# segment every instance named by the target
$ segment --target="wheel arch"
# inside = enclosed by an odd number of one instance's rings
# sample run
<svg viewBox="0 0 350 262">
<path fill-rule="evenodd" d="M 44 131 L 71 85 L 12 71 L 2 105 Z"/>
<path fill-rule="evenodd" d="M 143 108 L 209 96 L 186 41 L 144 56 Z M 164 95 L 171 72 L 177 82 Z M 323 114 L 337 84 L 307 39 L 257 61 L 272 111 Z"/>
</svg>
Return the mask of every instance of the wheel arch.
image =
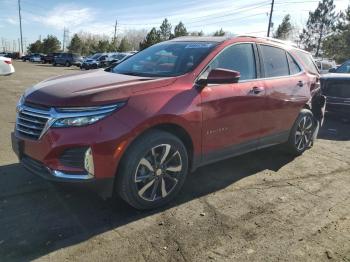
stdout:
<svg viewBox="0 0 350 262">
<path fill-rule="evenodd" d="M 127 144 L 123 151 L 119 161 L 117 167 L 115 174 L 116 178 L 119 171 L 121 165 L 124 159 L 132 145 L 140 138 L 146 134 L 155 130 L 159 130 L 167 132 L 175 136 L 181 140 L 185 147 L 188 153 L 189 169 L 190 171 L 196 169 L 197 163 L 194 154 L 195 150 L 194 148 L 195 146 L 192 138 L 189 132 L 185 128 L 180 125 L 176 123 L 170 122 L 163 123 L 155 123 L 151 126 L 149 126 L 140 132 L 136 134 L 132 140 Z"/>
</svg>

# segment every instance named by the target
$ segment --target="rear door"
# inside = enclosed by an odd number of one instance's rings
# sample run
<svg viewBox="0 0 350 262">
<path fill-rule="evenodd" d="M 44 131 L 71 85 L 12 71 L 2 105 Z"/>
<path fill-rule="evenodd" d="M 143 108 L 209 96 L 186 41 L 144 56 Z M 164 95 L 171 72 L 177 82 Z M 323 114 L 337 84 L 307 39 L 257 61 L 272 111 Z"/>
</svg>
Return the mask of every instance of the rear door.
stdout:
<svg viewBox="0 0 350 262">
<path fill-rule="evenodd" d="M 205 87 L 201 92 L 203 119 L 203 128 L 202 136 L 204 161 L 210 161 L 224 158 L 233 154 L 238 154 L 256 148 L 261 129 L 261 113 L 264 106 L 264 91 L 262 88 L 262 81 L 257 80 L 259 72 L 256 61 L 257 53 L 255 44 L 246 43 L 232 45 L 226 48 L 215 58 L 211 62 L 202 77 L 206 77 L 210 70 L 220 68 L 239 71 L 241 75 L 239 82 L 232 84 L 212 84 Z"/>
<path fill-rule="evenodd" d="M 261 141 L 262 144 L 268 144 L 285 142 L 289 135 L 289 131 L 294 123 L 301 109 L 307 102 L 310 96 L 310 90 L 307 86 L 308 84 L 308 78 L 306 74 L 291 55 L 283 49 L 275 46 L 259 44 L 259 53 L 261 57 L 262 68 L 264 77 L 264 83 L 266 98 L 266 106 L 263 113 L 262 130 L 264 137 Z"/>
</svg>

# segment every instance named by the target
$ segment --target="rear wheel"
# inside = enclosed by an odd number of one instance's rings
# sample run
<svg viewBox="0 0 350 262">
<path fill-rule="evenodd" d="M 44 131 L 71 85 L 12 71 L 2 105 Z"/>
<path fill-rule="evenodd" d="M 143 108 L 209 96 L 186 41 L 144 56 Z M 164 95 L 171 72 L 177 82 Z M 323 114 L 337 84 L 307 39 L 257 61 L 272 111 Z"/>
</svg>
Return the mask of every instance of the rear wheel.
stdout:
<svg viewBox="0 0 350 262">
<path fill-rule="evenodd" d="M 313 137 L 315 129 L 317 125 L 316 121 L 311 111 L 307 109 L 303 109 L 300 113 L 292 128 L 287 144 L 289 151 L 294 154 L 299 155 L 312 146 L 313 142 Z"/>
<path fill-rule="evenodd" d="M 121 197 L 123 199 L 132 206 L 137 209 L 153 209 L 165 205 L 175 197 L 180 190 L 184 182 L 188 172 L 188 157 L 186 149 L 182 142 L 175 136 L 169 133 L 161 131 L 151 131 L 136 140 L 126 152 L 117 175 L 117 185 L 116 189 Z"/>
<path fill-rule="evenodd" d="M 65 65 L 66 67 L 70 67 L 71 65 L 72 64 L 68 61 L 66 61 Z"/>
</svg>

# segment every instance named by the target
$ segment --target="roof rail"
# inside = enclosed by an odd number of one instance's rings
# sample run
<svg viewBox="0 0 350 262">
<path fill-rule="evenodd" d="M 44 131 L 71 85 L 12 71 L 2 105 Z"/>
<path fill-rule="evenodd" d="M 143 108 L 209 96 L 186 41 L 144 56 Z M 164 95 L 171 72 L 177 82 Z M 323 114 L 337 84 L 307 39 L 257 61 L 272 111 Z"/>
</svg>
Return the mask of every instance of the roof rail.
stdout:
<svg viewBox="0 0 350 262">
<path fill-rule="evenodd" d="M 289 45 L 296 48 L 299 48 L 296 43 L 289 41 L 282 40 L 270 37 L 258 36 L 252 35 L 248 35 L 248 34 L 246 35 L 238 35 L 238 37 L 248 37 L 264 39 L 269 41 L 282 44 Z"/>
</svg>

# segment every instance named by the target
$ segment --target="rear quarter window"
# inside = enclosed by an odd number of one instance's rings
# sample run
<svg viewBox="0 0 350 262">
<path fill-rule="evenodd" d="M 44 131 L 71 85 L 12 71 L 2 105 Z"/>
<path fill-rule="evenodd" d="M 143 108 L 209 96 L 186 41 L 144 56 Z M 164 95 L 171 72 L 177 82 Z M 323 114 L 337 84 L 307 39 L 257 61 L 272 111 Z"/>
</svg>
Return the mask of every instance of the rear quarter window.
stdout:
<svg viewBox="0 0 350 262">
<path fill-rule="evenodd" d="M 260 49 L 262 57 L 264 71 L 265 73 L 265 77 L 271 77 L 288 76 L 289 74 L 289 67 L 285 50 L 282 49 L 277 47 L 270 46 L 264 45 L 260 45 Z"/>
<path fill-rule="evenodd" d="M 309 53 L 304 52 L 297 50 L 295 51 L 298 57 L 303 63 L 305 67 L 306 70 L 310 73 L 318 75 L 319 73 L 319 71 L 314 60 L 313 59 L 311 54 Z"/>
</svg>

